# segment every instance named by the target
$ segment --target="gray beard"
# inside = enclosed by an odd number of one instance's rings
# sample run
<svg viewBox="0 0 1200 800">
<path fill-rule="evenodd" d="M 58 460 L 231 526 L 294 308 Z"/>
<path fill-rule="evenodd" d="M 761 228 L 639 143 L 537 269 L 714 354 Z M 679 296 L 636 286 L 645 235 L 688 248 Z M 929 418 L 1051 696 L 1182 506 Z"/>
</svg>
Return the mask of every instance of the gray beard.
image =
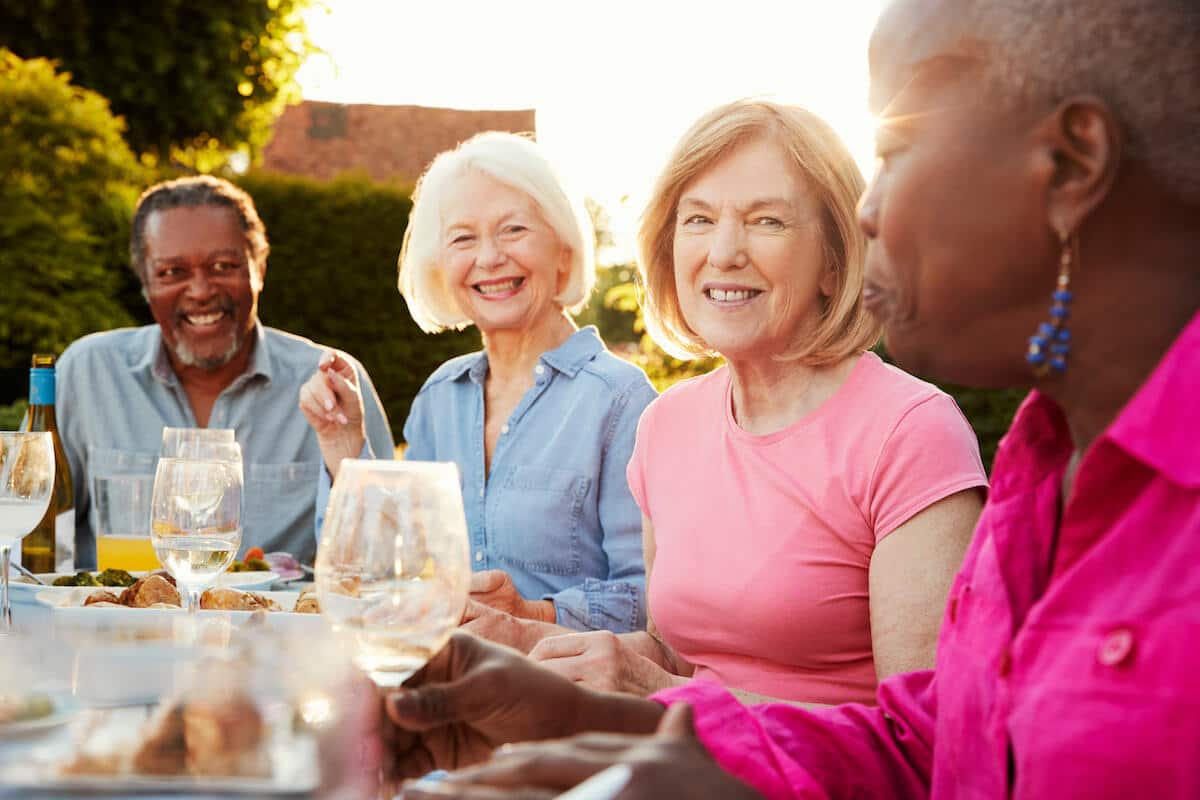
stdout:
<svg viewBox="0 0 1200 800">
<path fill-rule="evenodd" d="M 177 339 L 174 349 L 174 353 L 179 362 L 190 367 L 195 367 L 206 370 L 214 370 L 227 364 L 235 357 L 242 345 L 244 338 L 242 334 L 235 334 L 230 346 L 225 352 L 213 357 L 205 358 L 200 357 L 190 350 L 184 341 Z"/>
</svg>

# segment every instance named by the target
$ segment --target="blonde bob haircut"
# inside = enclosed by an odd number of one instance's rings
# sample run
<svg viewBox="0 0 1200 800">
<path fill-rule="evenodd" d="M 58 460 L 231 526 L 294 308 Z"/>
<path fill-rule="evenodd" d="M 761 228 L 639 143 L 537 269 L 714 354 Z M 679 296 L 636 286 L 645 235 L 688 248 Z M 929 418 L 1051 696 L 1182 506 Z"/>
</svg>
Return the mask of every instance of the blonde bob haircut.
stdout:
<svg viewBox="0 0 1200 800">
<path fill-rule="evenodd" d="M 808 110 L 760 100 L 740 100 L 717 108 L 704 115 L 683 135 L 654 185 L 638 231 L 639 267 L 645 291 L 644 316 L 648 332 L 665 351 L 683 360 L 717 354 L 689 327 L 681 312 L 674 276 L 673 243 L 679 198 L 689 184 L 741 145 L 763 139 L 777 141 L 819 202 L 824 239 L 824 256 L 835 277 L 835 290 L 823 299 L 820 323 L 778 358 L 811 366 L 830 365 L 873 346 L 882 328 L 862 305 L 866 240 L 857 223 L 856 206 L 866 184 L 850 153 L 830 126 Z"/>
<path fill-rule="evenodd" d="M 442 261 L 443 207 L 454 195 L 460 177 L 474 170 L 528 195 L 571 256 L 569 277 L 565 287 L 553 300 L 570 313 L 576 313 L 583 306 L 595 283 L 594 236 L 590 218 L 581 202 L 568 192 L 537 145 L 529 137 L 495 131 L 482 133 L 437 156 L 418 181 L 413 196 L 413 204 L 400 253 L 398 287 L 416 324 L 426 333 L 465 328 L 471 324 L 446 284 Z"/>
</svg>

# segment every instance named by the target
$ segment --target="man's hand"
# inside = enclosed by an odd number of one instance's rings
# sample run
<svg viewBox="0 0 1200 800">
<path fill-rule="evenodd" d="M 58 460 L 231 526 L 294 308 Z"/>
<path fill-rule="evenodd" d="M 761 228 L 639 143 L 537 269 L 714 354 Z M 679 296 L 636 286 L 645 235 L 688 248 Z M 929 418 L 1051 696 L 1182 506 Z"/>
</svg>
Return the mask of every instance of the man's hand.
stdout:
<svg viewBox="0 0 1200 800">
<path fill-rule="evenodd" d="M 471 599 L 516 617 L 549 623 L 556 622 L 556 614 L 553 602 L 548 600 L 527 600 L 517 590 L 510 576 L 502 570 L 484 570 L 473 573 L 470 586 Z"/>
<path fill-rule="evenodd" d="M 628 647 L 617 634 L 607 631 L 580 632 L 542 638 L 529 653 L 530 657 L 544 666 L 573 681 L 601 691 L 621 692 L 647 696 L 685 680 L 672 675 L 657 664 Z"/>
<path fill-rule="evenodd" d="M 561 635 L 569 630 L 560 626 L 516 617 L 473 600 L 468 600 L 461 622 L 461 628 L 485 639 L 514 648 L 522 653 L 528 654 L 544 637 Z"/>
<path fill-rule="evenodd" d="M 320 360 L 317 371 L 302 385 L 299 394 L 299 406 L 306 419 L 317 435 L 323 458 L 331 476 L 335 477 L 342 458 L 358 458 L 366 438 L 363 405 L 356 371 L 344 354 L 330 349 Z"/>
<path fill-rule="evenodd" d="M 390 764 L 398 776 L 420 776 L 435 768 L 452 769 L 484 761 L 495 747 L 505 743 L 561 737 L 589 729 L 651 731 L 662 712 L 661 707 L 648 701 L 616 695 L 601 696 L 542 668 L 515 651 L 458 631 L 435 657 L 400 690 L 387 697 L 387 712 L 392 728 L 384 737 L 392 749 Z"/>
<path fill-rule="evenodd" d="M 663 717 L 656 733 L 650 737 L 613 734 L 588 734 L 565 740 L 511 746 L 500 749 L 489 763 L 452 774 L 443 781 L 409 784 L 402 797 L 413 800 L 457 798 L 470 800 L 549 800 L 612 765 L 623 764 L 630 768 L 630 780 L 614 797 L 618 800 L 650 800 L 684 797 L 694 800 L 761 800 L 761 795 L 723 771 L 695 736 L 691 710 L 686 704 L 673 705 Z"/>
</svg>

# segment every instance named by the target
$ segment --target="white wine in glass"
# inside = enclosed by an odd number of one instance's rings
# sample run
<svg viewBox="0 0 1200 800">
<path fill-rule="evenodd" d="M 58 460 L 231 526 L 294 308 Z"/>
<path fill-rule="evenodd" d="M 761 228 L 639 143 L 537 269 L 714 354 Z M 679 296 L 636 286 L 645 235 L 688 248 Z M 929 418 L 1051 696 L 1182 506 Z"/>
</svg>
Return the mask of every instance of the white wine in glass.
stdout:
<svg viewBox="0 0 1200 800">
<path fill-rule="evenodd" d="M 9 588 L 11 548 L 36 527 L 46 512 L 53 494 L 55 471 L 55 458 L 52 434 L 48 432 L 0 432 L 0 633 L 7 633 L 12 627 Z"/>
<path fill-rule="evenodd" d="M 316 559 L 315 580 L 322 613 L 351 644 L 353 660 L 380 688 L 395 688 L 420 668 L 444 645 L 459 622 L 468 596 L 470 576 L 468 537 L 457 468 L 449 463 L 366 460 L 344 460 L 332 490 Z"/>
<path fill-rule="evenodd" d="M 231 457 L 238 445 L 230 445 L 230 457 L 219 459 L 161 458 L 157 468 L 151 505 L 151 539 L 156 555 L 187 596 L 189 613 L 198 609 L 200 593 L 231 565 L 241 542 L 242 466 L 239 452 L 236 460 Z"/>
</svg>

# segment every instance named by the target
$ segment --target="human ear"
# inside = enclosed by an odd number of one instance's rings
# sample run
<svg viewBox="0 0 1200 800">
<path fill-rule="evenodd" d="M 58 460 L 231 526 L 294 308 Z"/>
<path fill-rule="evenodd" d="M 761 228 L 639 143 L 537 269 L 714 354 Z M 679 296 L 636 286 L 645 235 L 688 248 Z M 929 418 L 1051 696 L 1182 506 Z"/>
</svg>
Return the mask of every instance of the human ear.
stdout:
<svg viewBox="0 0 1200 800">
<path fill-rule="evenodd" d="M 1049 226 L 1061 235 L 1077 231 L 1088 217 L 1108 197 L 1119 169 L 1124 142 L 1121 129 L 1111 108 L 1101 100 L 1093 96 L 1084 95 L 1071 97 L 1061 102 L 1036 130 L 1048 160 L 1047 207 Z"/>
</svg>

